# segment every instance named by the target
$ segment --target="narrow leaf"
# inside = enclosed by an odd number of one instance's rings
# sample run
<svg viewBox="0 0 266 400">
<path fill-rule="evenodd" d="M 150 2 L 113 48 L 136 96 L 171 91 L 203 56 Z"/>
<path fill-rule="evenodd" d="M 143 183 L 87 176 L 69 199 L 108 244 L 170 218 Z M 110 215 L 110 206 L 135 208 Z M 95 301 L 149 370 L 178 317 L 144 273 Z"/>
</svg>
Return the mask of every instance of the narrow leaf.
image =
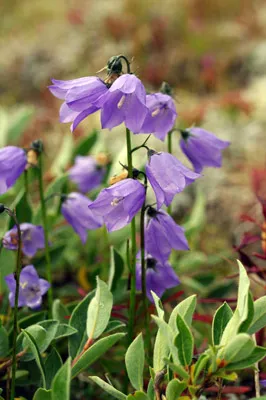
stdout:
<svg viewBox="0 0 266 400">
<path fill-rule="evenodd" d="M 96 376 L 90 376 L 89 379 L 96 383 L 99 386 L 105 391 L 113 397 L 119 400 L 126 400 L 127 398 L 127 396 L 109 384 L 100 378 Z"/>
<path fill-rule="evenodd" d="M 4 357 L 8 354 L 9 348 L 9 344 L 8 335 L 6 329 L 2 326 L 1 319 L 0 321 L 0 358 Z"/>
<path fill-rule="evenodd" d="M 71 370 L 71 358 L 68 358 L 64 365 L 62 366 L 56 374 L 52 383 L 52 400 L 70 400 L 70 392 Z"/>
<path fill-rule="evenodd" d="M 183 366 L 187 366 L 191 364 L 193 354 L 194 342 L 192 334 L 188 326 L 182 317 L 178 314 L 177 314 L 176 318 L 176 322 L 178 330 L 179 333 L 177 335 L 175 339 L 175 345 L 177 346 L 178 354 L 178 355 L 180 362 Z"/>
<path fill-rule="evenodd" d="M 181 382 L 177 379 L 172 379 L 168 384 L 166 390 L 166 396 L 167 400 L 176 400 L 183 392 L 187 387 L 187 383 L 185 382 Z"/>
<path fill-rule="evenodd" d="M 25 330 L 22 330 L 22 332 L 25 337 L 27 343 L 25 343 L 25 347 L 29 346 L 34 356 L 34 358 L 38 367 L 40 371 L 44 388 L 46 389 L 46 381 L 44 365 L 39 351 L 38 348 L 38 347 L 34 338 L 30 333 Z"/>
<path fill-rule="evenodd" d="M 157 333 L 154 345 L 153 360 L 153 366 L 155 373 L 163 369 L 165 365 L 164 357 L 165 358 L 168 356 L 169 352 L 168 340 L 166 336 L 164 334 L 161 328 L 160 327 Z"/>
<path fill-rule="evenodd" d="M 192 295 L 181 302 L 174 308 L 169 319 L 169 325 L 175 333 L 177 333 L 176 318 L 177 314 L 179 314 L 184 320 L 188 326 L 191 326 L 193 314 L 195 310 L 196 304 L 196 295 Z"/>
<path fill-rule="evenodd" d="M 200 374 L 205 368 L 207 364 L 210 359 L 210 356 L 207 354 L 203 354 L 205 353 L 201 354 L 195 365 L 194 369 L 194 373 L 193 382 L 195 385 L 197 382 L 197 380 Z"/>
<path fill-rule="evenodd" d="M 247 358 L 240 361 L 239 362 L 231 363 L 227 366 L 224 368 L 229 371 L 233 371 L 248 368 L 255 365 L 254 364 L 262 359 L 266 356 L 266 348 L 258 346 L 256 346 L 252 353 Z"/>
<path fill-rule="evenodd" d="M 233 314 L 233 313 L 229 305 L 225 302 L 217 309 L 217 310 L 214 316 L 212 326 L 212 340 L 214 345 L 219 345 L 223 332 L 230 319 L 232 318 Z"/>
<path fill-rule="evenodd" d="M 118 251 L 113 248 L 111 245 L 110 250 L 110 266 L 109 273 L 108 286 L 111 292 L 114 292 L 117 286 L 117 284 L 121 277 L 123 273 L 124 267 L 124 261 L 122 257 L 118 252 Z"/>
<path fill-rule="evenodd" d="M 44 363 L 44 366 L 46 378 L 46 382 L 47 388 L 51 388 L 52 381 L 54 377 L 57 372 L 61 367 L 63 363 L 60 355 L 55 348 L 56 347 L 53 347 L 51 352 L 46 359 Z"/>
<path fill-rule="evenodd" d="M 141 332 L 134 340 L 130 345 L 127 350 L 125 357 L 125 362 L 128 376 L 130 381 L 132 385 L 136 390 L 141 390 L 142 392 L 143 386 L 143 377 L 145 357 L 144 349 L 144 345 L 143 340 Z"/>
<path fill-rule="evenodd" d="M 254 314 L 252 322 L 248 330 L 248 333 L 252 335 L 261 329 L 266 326 L 266 296 L 264 296 L 255 301 L 254 306 Z"/>
<path fill-rule="evenodd" d="M 154 301 L 157 313 L 159 318 L 163 320 L 164 318 L 164 312 L 161 300 L 152 290 L 151 292 L 152 296 Z"/>
</svg>

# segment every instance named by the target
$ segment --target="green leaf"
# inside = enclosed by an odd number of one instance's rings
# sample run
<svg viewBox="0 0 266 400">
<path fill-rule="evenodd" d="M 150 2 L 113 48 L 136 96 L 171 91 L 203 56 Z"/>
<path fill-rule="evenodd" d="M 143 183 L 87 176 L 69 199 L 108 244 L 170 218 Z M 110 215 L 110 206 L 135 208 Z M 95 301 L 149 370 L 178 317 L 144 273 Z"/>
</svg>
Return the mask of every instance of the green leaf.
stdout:
<svg viewBox="0 0 266 400">
<path fill-rule="evenodd" d="M 133 387 L 137 390 L 143 390 L 143 377 L 145 357 L 143 338 L 141 332 L 134 340 L 130 345 L 127 350 L 125 357 L 125 362 L 128 376 L 131 383 Z"/>
<path fill-rule="evenodd" d="M 175 345 L 177 346 L 178 354 L 179 359 L 181 364 L 186 367 L 187 366 L 189 366 L 192 360 L 193 354 L 194 342 L 192 334 L 187 324 L 182 317 L 178 314 L 177 313 L 176 320 L 178 331 L 179 332 L 177 335 L 175 339 Z"/>
<path fill-rule="evenodd" d="M 193 384 L 196 384 L 197 382 L 197 380 L 200 374 L 205 368 L 207 364 L 210 359 L 210 357 L 208 354 L 202 353 L 204 354 L 201 354 L 197 361 L 195 365 L 194 370 Z"/>
<path fill-rule="evenodd" d="M 24 335 L 26 340 L 25 343 L 25 347 L 27 347 L 29 346 L 34 356 L 34 358 L 39 369 L 41 374 L 43 386 L 46 390 L 46 382 L 45 371 L 43 361 L 40 354 L 39 350 L 34 337 L 28 332 L 30 331 L 22 330 L 23 335 Z M 38 327 L 42 329 L 44 328 Z M 30 326 L 28 329 L 31 328 Z"/>
<path fill-rule="evenodd" d="M 149 400 L 149 398 L 144 392 L 140 391 L 137 391 L 133 394 L 131 394 L 126 397 L 127 400 Z"/>
<path fill-rule="evenodd" d="M 10 208 L 16 210 L 16 215 L 19 222 L 20 223 L 27 222 L 31 222 L 32 216 L 32 210 L 27 198 L 24 188 L 18 194 L 15 199 Z M 9 224 L 9 229 L 10 229 L 14 226 L 14 222 L 11 218 Z"/>
<path fill-rule="evenodd" d="M 55 299 L 52 306 L 52 316 L 53 318 L 61 323 L 66 323 L 66 318 L 69 314 L 69 313 L 65 305 L 61 303 L 62 302 L 58 299 Z"/>
<path fill-rule="evenodd" d="M 93 130 L 90 135 L 81 141 L 80 142 L 76 147 L 74 150 L 72 158 L 73 162 L 77 155 L 86 156 L 97 141 L 98 135 L 99 132 L 97 130 Z"/>
<path fill-rule="evenodd" d="M 212 339 L 213 345 L 219 345 L 223 332 L 230 319 L 232 318 L 233 313 L 229 305 L 225 302 L 216 310 L 213 320 L 212 327 Z"/>
<path fill-rule="evenodd" d="M 153 367 L 155 372 L 157 372 L 163 369 L 165 365 L 164 357 L 165 358 L 167 357 L 169 353 L 169 349 L 168 340 L 165 336 L 162 329 L 160 328 L 159 327 L 156 337 L 154 345 L 153 360 Z"/>
<path fill-rule="evenodd" d="M 108 324 L 111 314 L 112 307 L 113 303 L 113 296 L 105 282 L 104 282 L 97 277 L 97 285 L 96 292 L 95 296 L 90 303 L 88 308 L 87 321 L 87 332 L 88 338 L 96 339 L 103 333 Z"/>
<path fill-rule="evenodd" d="M 119 400 L 126 400 L 127 398 L 127 396 L 109 384 L 100 378 L 96 376 L 90 376 L 89 379 L 96 383 L 99 386 L 105 391 L 109 394 L 115 398 Z"/>
<path fill-rule="evenodd" d="M 33 107 L 28 106 L 24 106 L 17 109 L 14 114 L 13 112 L 12 118 L 9 118 L 8 135 L 8 142 L 11 143 L 16 143 L 23 133 L 29 124 L 30 123 L 35 111 Z"/>
<path fill-rule="evenodd" d="M 177 400 L 178 398 L 183 392 L 187 387 L 187 383 L 185 382 L 181 382 L 177 379 L 172 379 L 168 384 L 166 390 L 166 396 L 167 400 Z"/>
<path fill-rule="evenodd" d="M 21 333 L 18 337 L 18 338 L 17 342 L 18 346 L 22 338 L 22 348 L 25 349 L 29 347 L 29 349 L 25 355 L 22 358 L 23 361 L 30 361 L 36 358 L 36 352 L 31 350 L 33 348 L 28 346 L 28 337 L 24 334 L 26 333 L 24 332 L 29 333 L 30 337 L 32 337 L 34 341 L 35 342 L 39 352 L 41 353 L 45 347 L 46 336 L 46 332 L 44 328 L 38 325 L 32 325 L 25 329 L 23 333 Z"/>
<path fill-rule="evenodd" d="M 204 227 L 206 218 L 206 213 L 205 208 L 206 202 L 206 198 L 203 192 L 199 190 L 197 190 L 196 200 L 193 207 L 192 211 L 190 213 L 189 220 L 184 224 L 185 232 L 186 230 L 186 235 L 190 236 L 194 234 L 198 234 L 199 231 Z"/>
<path fill-rule="evenodd" d="M 238 331 L 238 333 L 246 333 L 249 327 L 252 322 L 254 315 L 254 303 L 252 294 L 249 291 L 248 298 L 248 313 L 247 317 L 240 325 Z"/>
<path fill-rule="evenodd" d="M 266 296 L 263 296 L 254 302 L 254 314 L 252 322 L 248 330 L 248 333 L 252 335 L 261 329 L 266 326 Z"/>
<path fill-rule="evenodd" d="M 42 311 L 41 312 L 37 312 L 27 316 L 20 319 L 19 320 L 19 324 L 20 328 L 25 329 L 31 325 L 36 324 L 44 320 L 46 316 L 46 312 Z"/>
<path fill-rule="evenodd" d="M 45 329 L 46 333 L 46 337 L 42 347 L 40 347 L 40 351 L 43 352 L 46 350 L 54 338 L 55 338 L 59 324 L 59 322 L 55 320 L 46 320 L 38 323 L 38 325 Z"/>
<path fill-rule="evenodd" d="M 230 342 L 221 350 L 223 359 L 229 363 L 233 362 L 235 363 L 247 358 L 253 351 L 255 347 L 255 344 L 252 338 L 248 335 L 244 333 L 240 333 Z M 219 354 L 218 352 L 218 356 L 219 358 Z"/>
<path fill-rule="evenodd" d="M 168 365 L 171 370 L 177 374 L 182 378 L 185 379 L 189 379 L 190 376 L 189 375 L 186 371 L 181 365 L 172 363 L 169 359 L 164 359 L 165 363 Z"/>
<path fill-rule="evenodd" d="M 262 396 L 260 397 L 258 399 L 258 397 L 250 399 L 251 400 L 266 400 L 266 396 Z"/>
<path fill-rule="evenodd" d="M 58 340 L 62 338 L 68 337 L 77 333 L 77 330 L 71 326 L 70 326 L 66 324 L 60 324 L 58 325 L 56 333 L 53 339 L 54 340 Z"/>
<path fill-rule="evenodd" d="M 169 319 L 169 325 L 176 334 L 177 332 L 176 318 L 177 314 L 178 314 L 182 317 L 188 326 L 191 326 L 193 314 L 195 310 L 197 300 L 196 295 L 192 295 L 181 302 L 174 308 Z"/>
<path fill-rule="evenodd" d="M 111 255 L 110 260 L 110 265 L 108 282 L 108 286 L 111 292 L 114 292 L 117 286 L 117 284 L 121 277 L 123 273 L 124 267 L 124 261 L 122 257 L 118 252 L 118 251 L 113 248 L 111 245 L 110 250 Z"/>
<path fill-rule="evenodd" d="M 46 379 L 47 388 L 51 388 L 52 381 L 54 377 L 57 372 L 61 367 L 63 363 L 60 355 L 55 348 L 56 347 L 53 347 L 51 352 L 46 359 L 44 363 L 44 364 Z"/>
<path fill-rule="evenodd" d="M 59 369 L 54 378 L 52 384 L 52 400 L 70 400 L 70 393 L 71 371 L 71 358 L 68 358 L 64 365 Z"/>
<path fill-rule="evenodd" d="M 52 394 L 51 390 L 47 390 L 42 388 L 39 388 L 35 393 L 33 399 L 34 400 L 52 400 Z"/>
<path fill-rule="evenodd" d="M 229 371 L 233 371 L 248 368 L 254 366 L 255 363 L 258 362 L 266 356 L 266 348 L 258 346 L 256 346 L 252 353 L 247 358 L 242 360 L 238 362 L 232 363 L 225 367 L 225 369 Z"/>
<path fill-rule="evenodd" d="M 86 323 L 88 308 L 89 304 L 93 297 L 96 291 L 92 291 L 77 305 L 73 311 L 69 321 L 69 325 L 76 329 L 77 333 L 69 337 L 69 354 L 73 360 L 79 352 L 80 353 L 86 341 L 87 337 L 86 327 Z"/>
<path fill-rule="evenodd" d="M 154 384 L 154 380 L 151 378 L 150 378 L 147 389 L 147 393 L 149 400 L 154 400 L 155 395 Z"/>
<path fill-rule="evenodd" d="M 126 335 L 123 333 L 117 333 L 103 338 L 99 340 L 94 344 L 86 351 L 83 354 L 75 364 L 72 369 L 72 378 L 73 378 L 77 375 L 83 370 L 87 368 L 92 364 L 99 358 L 108 350 L 119 340 Z"/>
<path fill-rule="evenodd" d="M 158 316 L 160 319 L 164 320 L 164 311 L 161 300 L 152 290 L 151 292 L 155 305 Z"/>
<path fill-rule="evenodd" d="M 109 322 L 104 332 L 104 333 L 108 333 L 114 331 L 114 330 L 124 328 L 126 325 L 120 321 L 118 320 L 111 320 L 113 321 L 109 321 Z"/>
<path fill-rule="evenodd" d="M 163 335 L 167 338 L 169 349 L 170 352 L 173 358 L 174 363 L 178 363 L 179 362 L 178 358 L 178 354 L 176 346 L 174 344 L 174 333 L 170 326 L 165 321 L 154 315 L 152 315 L 152 318 L 156 323 L 161 330 Z"/>
<path fill-rule="evenodd" d="M 2 325 L 2 323 L 0 319 L 0 358 L 4 357 L 3 358 L 7 356 L 9 349 L 9 342 L 8 335 L 6 330 Z"/>
</svg>

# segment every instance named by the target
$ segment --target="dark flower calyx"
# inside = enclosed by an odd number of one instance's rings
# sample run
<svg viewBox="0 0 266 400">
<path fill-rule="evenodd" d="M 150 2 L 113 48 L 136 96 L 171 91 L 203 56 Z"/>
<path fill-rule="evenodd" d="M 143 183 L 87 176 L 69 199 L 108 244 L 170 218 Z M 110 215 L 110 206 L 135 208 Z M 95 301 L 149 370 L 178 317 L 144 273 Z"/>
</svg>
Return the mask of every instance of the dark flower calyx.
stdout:
<svg viewBox="0 0 266 400">
<path fill-rule="evenodd" d="M 132 178 L 135 179 L 137 179 L 141 171 L 137 170 L 139 169 L 133 168 L 132 174 Z"/>
<path fill-rule="evenodd" d="M 191 135 L 189 131 L 189 129 L 181 129 L 179 130 L 183 139 L 186 140 L 190 137 L 188 136 L 192 136 Z"/>
<path fill-rule="evenodd" d="M 5 205 L 1 203 L 0 204 L 0 214 L 4 212 L 5 210 Z"/>
<path fill-rule="evenodd" d="M 155 154 L 159 154 L 159 153 L 152 149 L 150 149 L 147 151 L 148 157 L 149 158 Z"/>
<path fill-rule="evenodd" d="M 119 56 L 113 56 L 108 60 L 107 64 L 107 68 L 108 74 L 113 74 L 111 73 L 120 74 L 122 73 L 122 66 L 121 57 Z"/>
<path fill-rule="evenodd" d="M 155 218 L 158 213 L 158 211 L 154 208 L 152 206 L 148 206 L 147 209 L 147 214 L 148 216 L 153 218 L 154 216 Z"/>
<path fill-rule="evenodd" d="M 43 143 L 39 138 L 38 140 L 34 140 L 31 144 L 30 148 L 40 154 L 41 153 L 43 152 Z"/>
<path fill-rule="evenodd" d="M 157 263 L 156 259 L 152 258 L 147 258 L 146 261 L 146 265 L 147 269 L 153 269 L 155 268 Z"/>
<path fill-rule="evenodd" d="M 161 93 L 166 94 L 170 96 L 172 96 L 173 91 L 172 90 L 171 86 L 166 82 L 163 82 L 161 86 L 160 91 Z"/>
</svg>

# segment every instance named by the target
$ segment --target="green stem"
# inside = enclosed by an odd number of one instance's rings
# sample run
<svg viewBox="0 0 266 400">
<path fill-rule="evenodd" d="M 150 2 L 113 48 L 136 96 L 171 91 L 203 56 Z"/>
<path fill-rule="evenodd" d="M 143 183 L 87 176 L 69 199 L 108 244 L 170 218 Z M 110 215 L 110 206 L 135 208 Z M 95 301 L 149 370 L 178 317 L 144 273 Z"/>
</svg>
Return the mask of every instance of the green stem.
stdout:
<svg viewBox="0 0 266 400">
<path fill-rule="evenodd" d="M 130 301 L 129 314 L 128 335 L 128 342 L 131 343 L 133 339 L 134 333 L 135 310 L 136 298 L 136 227 L 135 218 L 133 218 L 131 222 L 131 252 L 130 263 L 129 267 L 131 279 L 130 280 Z M 130 131 L 127 127 L 126 130 L 127 155 L 128 170 L 128 174 L 131 179 L 133 175 L 132 155 L 131 152 L 131 140 Z"/>
<path fill-rule="evenodd" d="M 18 303 L 19 295 L 20 279 L 21 267 L 22 247 L 21 232 L 20 227 L 15 214 L 8 210 L 9 216 L 13 218 L 17 227 L 18 241 L 17 259 L 16 264 L 16 269 L 14 274 L 16 283 L 15 292 L 14 308 L 13 325 L 13 338 L 12 361 L 12 374 L 11 378 L 10 399 L 14 400 L 15 396 L 15 379 L 17 366 L 16 349 L 16 345 L 18 334 Z"/>
<path fill-rule="evenodd" d="M 42 155 L 40 152 L 39 157 L 38 173 L 39 185 L 39 190 L 41 206 L 42 218 L 44 231 L 45 245 L 46 270 L 46 274 L 48 282 L 50 283 L 50 287 L 48 291 L 48 299 L 49 313 L 49 317 L 51 317 L 52 305 L 53 301 L 52 284 L 52 271 L 50 254 L 49 245 L 48 234 L 48 230 L 46 210 L 46 205 L 44 196 L 43 179 L 42 159 Z"/>
<path fill-rule="evenodd" d="M 149 364 L 150 366 L 150 360 L 152 353 L 151 343 L 150 326 L 150 320 L 149 315 L 147 298 L 146 291 L 146 274 L 145 251 L 145 201 L 144 203 L 141 210 L 140 221 L 140 236 L 141 244 L 140 242 L 141 248 L 141 277 L 142 295 L 143 307 L 145 327 L 145 342 L 148 356 Z"/>
<path fill-rule="evenodd" d="M 170 131 L 169 133 L 168 131 L 167 139 L 168 139 L 167 141 L 168 153 L 172 154 L 172 131 Z M 172 209 L 170 204 L 167 208 L 167 210 L 170 215 L 172 214 Z"/>
<path fill-rule="evenodd" d="M 28 187 L 28 170 L 25 170 L 24 173 L 24 178 L 25 194 L 27 201 L 28 199 L 29 190 Z"/>
</svg>

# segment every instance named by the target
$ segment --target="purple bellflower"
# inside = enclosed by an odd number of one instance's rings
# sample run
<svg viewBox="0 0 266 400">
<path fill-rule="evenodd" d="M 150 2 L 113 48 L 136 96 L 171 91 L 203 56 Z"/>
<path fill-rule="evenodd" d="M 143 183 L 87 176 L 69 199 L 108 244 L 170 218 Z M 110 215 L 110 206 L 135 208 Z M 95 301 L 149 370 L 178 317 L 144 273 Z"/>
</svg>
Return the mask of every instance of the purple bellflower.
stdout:
<svg viewBox="0 0 266 400">
<path fill-rule="evenodd" d="M 157 202 L 157 208 L 159 209 L 164 204 L 168 206 L 170 205 L 175 195 L 184 190 L 185 187 L 196 180 L 200 175 L 188 169 L 178 160 L 171 154 L 164 152 L 160 152 L 158 153 L 152 150 L 149 150 L 149 160 L 146 166 L 146 175 L 155 193 Z"/>
<path fill-rule="evenodd" d="M 38 249 L 43 249 L 45 246 L 44 231 L 42 226 L 38 226 L 28 223 L 22 223 L 20 225 L 22 241 L 22 250 L 25 255 L 29 257 L 33 257 Z M 5 233 L 3 240 L 3 246 L 10 250 L 17 250 L 18 246 L 18 239 L 17 228 L 15 225 L 12 229 Z"/>
<path fill-rule="evenodd" d="M 77 156 L 75 159 L 75 163 L 73 167 L 69 169 L 69 176 L 70 180 L 76 183 L 78 187 L 81 192 L 85 193 L 95 188 L 100 185 L 104 177 L 106 170 L 104 166 L 99 165 L 94 157 L 88 156 Z"/>
<path fill-rule="evenodd" d="M 261 380 L 259 381 L 261 386 L 265 388 L 266 388 L 266 380 Z"/>
<path fill-rule="evenodd" d="M 184 232 L 184 229 L 180 226 L 176 224 L 172 217 L 162 210 L 157 210 L 151 207 L 149 207 L 147 211 L 147 216 L 145 230 L 145 244 L 146 250 L 149 254 L 160 262 L 165 263 L 168 259 L 170 255 L 172 249 L 179 250 L 188 250 L 189 248 Z"/>
<path fill-rule="evenodd" d="M 14 185 L 16 181 L 19 177 L 24 171 L 26 167 L 27 163 L 27 157 L 26 153 L 23 149 L 13 146 L 8 146 L 0 149 L 0 195 L 4 194 L 8 189 Z"/>
<path fill-rule="evenodd" d="M 61 209 L 63 215 L 67 221 L 73 228 L 75 232 L 79 235 L 82 242 L 85 243 L 87 239 L 87 231 L 96 229 L 104 224 L 102 218 L 94 214 L 88 207 L 93 202 L 85 196 L 79 193 L 73 192 L 68 195 L 66 200 L 64 200 Z"/>
<path fill-rule="evenodd" d="M 33 265 L 28 265 L 23 268 L 21 272 L 20 278 L 20 282 L 18 304 L 19 307 L 27 306 L 32 309 L 35 309 L 40 307 L 42 303 L 42 296 L 47 292 L 50 287 L 49 282 L 43 279 L 40 279 L 36 270 Z M 8 286 L 10 292 L 9 295 L 9 300 L 11 307 L 14 307 L 15 296 L 16 282 L 13 274 L 5 276 L 5 280 Z"/>
<path fill-rule="evenodd" d="M 74 121 L 70 129 L 74 131 L 78 124 L 89 115 L 99 110 L 101 103 L 102 97 L 108 92 L 108 88 L 100 78 L 91 76 L 93 77 L 86 77 L 65 81 L 52 79 L 53 85 L 49 86 L 49 89 L 54 96 L 59 98 L 65 100 L 60 109 L 60 122 L 66 123 Z"/>
<path fill-rule="evenodd" d="M 96 215 L 101 216 L 103 219 L 109 232 L 121 229 L 129 223 L 142 206 L 145 200 L 145 186 L 137 180 L 127 178 L 101 191 L 95 201 L 89 205 L 89 209 Z"/>
<path fill-rule="evenodd" d="M 107 128 L 111 130 L 114 127 L 119 125 L 124 122 L 127 128 L 131 130 L 134 134 L 139 132 L 148 111 L 146 104 L 146 94 L 144 86 L 136 76 L 132 74 L 124 74 L 117 78 L 111 86 L 108 92 L 104 97 L 101 113 L 101 123 L 103 128 Z"/>
<path fill-rule="evenodd" d="M 168 262 L 160 263 L 162 262 L 158 261 L 149 254 L 145 256 L 146 268 L 146 294 L 148 298 L 151 302 L 154 302 L 151 292 L 151 290 L 157 294 L 157 296 L 161 298 L 164 292 L 169 288 L 175 287 L 180 284 L 180 280 L 171 266 Z M 136 266 L 136 286 L 137 290 L 141 290 L 142 286 L 141 279 L 142 275 L 141 270 L 141 263 L 137 261 Z"/>
<path fill-rule="evenodd" d="M 166 94 L 159 93 L 155 93 L 146 96 L 146 105 L 150 111 L 147 114 L 142 126 L 139 132 L 146 133 L 153 133 L 156 137 L 162 141 L 164 141 L 167 134 L 174 126 L 177 115 L 176 108 L 172 97 Z"/>
<path fill-rule="evenodd" d="M 195 171 L 200 173 L 204 167 L 221 167 L 222 163 L 222 150 L 229 146 L 230 142 L 221 140 L 219 139 L 211 133 L 201 128 L 196 127 L 192 127 L 192 128 L 180 131 L 182 136 L 180 142 L 180 146 L 184 154 L 186 155 L 193 165 Z"/>
</svg>

